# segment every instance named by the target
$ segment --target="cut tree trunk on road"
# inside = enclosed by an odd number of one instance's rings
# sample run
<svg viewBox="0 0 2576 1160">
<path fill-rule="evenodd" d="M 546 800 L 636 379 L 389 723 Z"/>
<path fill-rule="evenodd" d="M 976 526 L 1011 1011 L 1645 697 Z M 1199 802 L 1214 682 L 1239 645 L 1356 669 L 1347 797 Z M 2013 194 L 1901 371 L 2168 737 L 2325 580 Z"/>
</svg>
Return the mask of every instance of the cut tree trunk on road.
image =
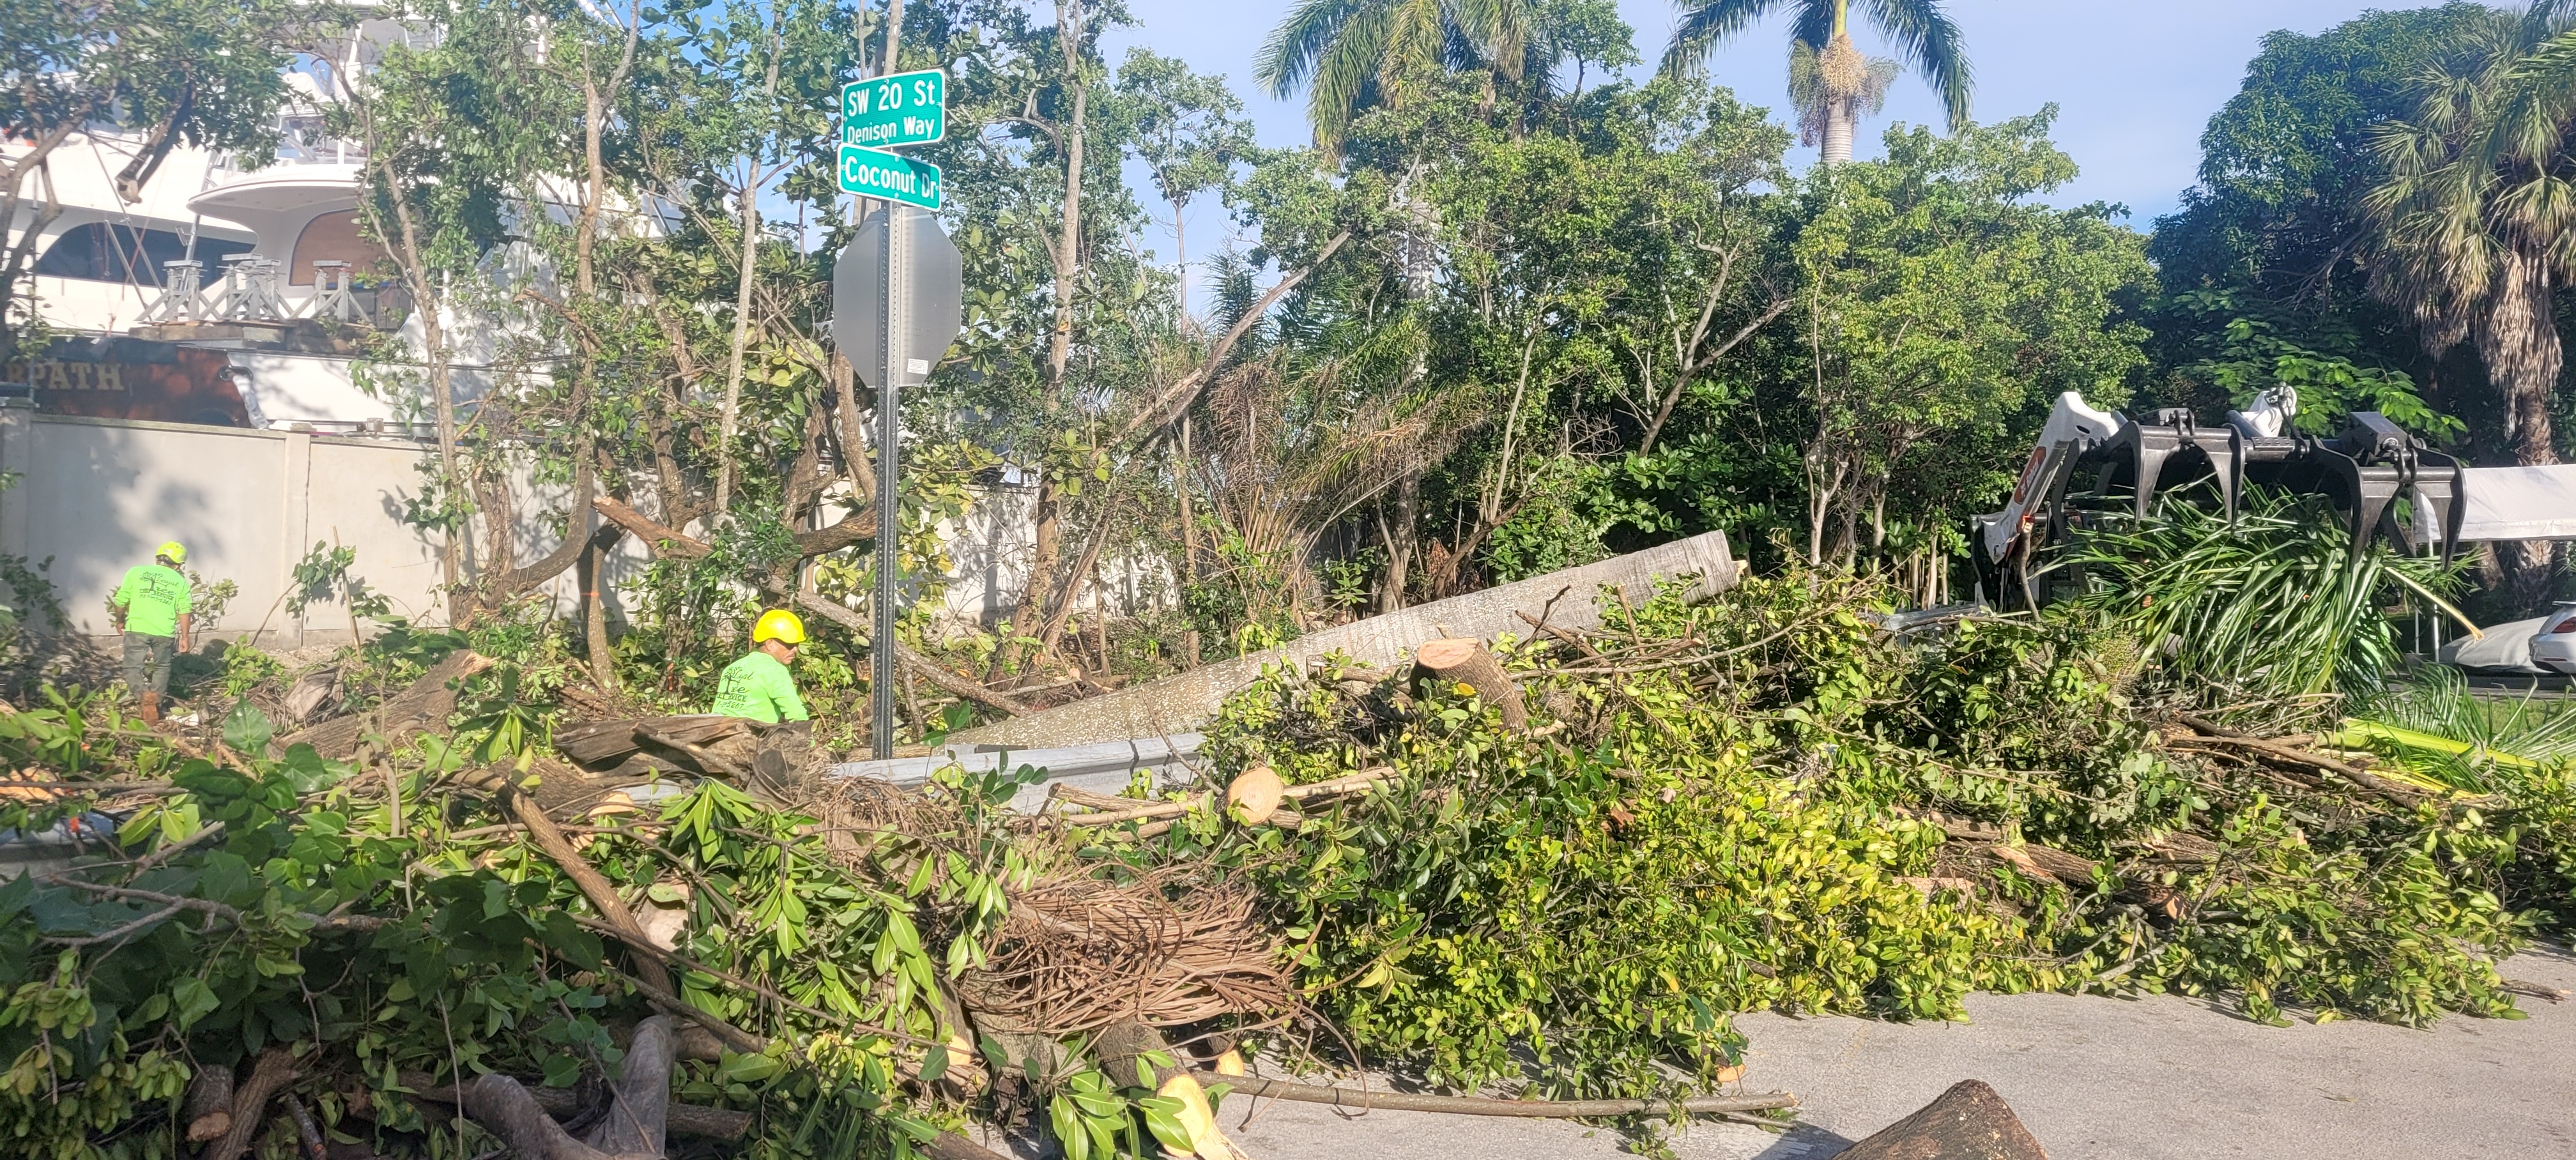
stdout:
<svg viewBox="0 0 2576 1160">
<path fill-rule="evenodd" d="M 1598 589 L 1613 586 L 1634 603 L 1651 597 L 1656 583 L 1690 574 L 1699 578 L 1686 597 L 1697 603 L 1736 585 L 1740 575 L 1723 532 L 1710 533 L 1581 567 L 1409 608 L 1304 636 L 1276 649 L 1202 667 L 1165 679 L 951 735 L 951 743 L 1022 748 L 1067 747 L 1191 732 L 1212 715 L 1225 697 L 1258 677 L 1264 665 L 1294 665 L 1339 650 L 1360 663 L 1391 667 L 1426 637 L 1469 637 L 1486 640 L 1504 632 L 1534 632 L 1519 614 L 1561 629 L 1583 631 L 1599 625 Z"/>
<path fill-rule="evenodd" d="M 1992 1087 L 1975 1079 L 1959 1082 L 1926 1107 L 1838 1154 L 1836 1160 L 2046 1160 L 2045 1151 Z"/>
<path fill-rule="evenodd" d="M 1444 638 L 1423 643 L 1415 654 L 1416 671 L 1424 677 L 1471 687 L 1483 701 L 1499 710 L 1505 727 L 1516 731 L 1526 728 L 1529 714 L 1518 687 L 1507 675 L 1495 655 L 1476 638 Z"/>
<path fill-rule="evenodd" d="M 414 683 L 372 710 L 337 718 L 278 739 L 271 744 L 279 753 L 297 743 L 309 744 L 325 758 L 346 759 L 354 756 L 360 742 L 369 734 L 380 734 L 392 745 L 417 732 L 443 730 L 456 707 L 456 689 L 451 686 L 489 667 L 494 662 L 470 650 L 458 650 L 436 664 Z"/>
</svg>

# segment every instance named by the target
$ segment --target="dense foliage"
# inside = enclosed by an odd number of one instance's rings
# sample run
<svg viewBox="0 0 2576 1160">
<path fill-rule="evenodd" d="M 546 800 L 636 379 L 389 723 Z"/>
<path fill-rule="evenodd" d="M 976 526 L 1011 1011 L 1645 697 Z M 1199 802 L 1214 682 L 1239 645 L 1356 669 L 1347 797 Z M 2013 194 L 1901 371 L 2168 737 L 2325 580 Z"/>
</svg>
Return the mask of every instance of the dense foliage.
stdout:
<svg viewBox="0 0 2576 1160">
<path fill-rule="evenodd" d="M 1809 576 L 1758 582 L 1700 609 L 1666 598 L 1613 618 L 1586 650 L 1523 648 L 1511 666 L 1571 727 L 1540 741 L 1503 729 L 1488 708 L 1435 689 L 1409 713 L 1367 672 L 1274 673 L 1232 702 L 1217 736 L 1222 768 L 1268 763 L 1299 783 L 1390 762 L 1401 776 L 1391 789 L 1286 836 L 1202 833 L 1267 891 L 1320 1003 L 1366 1058 L 1406 1062 L 1449 1084 L 1529 1081 L 1552 1093 L 1645 1092 L 1667 1084 L 1664 1063 L 1705 1080 L 1737 1050 L 1727 1014 L 1768 1008 L 1956 1019 L 1968 990 L 2159 990 L 2222 997 L 2267 1020 L 2285 1011 L 2425 1022 L 2448 1012 L 2512 1016 L 2494 965 L 2561 915 L 2571 787 L 2564 765 L 2513 764 L 2484 797 L 2430 797 L 2406 806 L 2298 785 L 2170 740 L 2155 722 L 2191 703 L 2183 686 L 2205 678 L 2139 644 L 2140 624 L 2069 611 L 2042 620 L 1974 619 L 1925 635 L 1891 635 L 1869 608 L 1885 594 Z M 2023 841 L 2078 855 L 2096 869 L 2057 880 L 1998 850 Z M 2239 715 L 2318 716 L 2295 699 Z"/>
</svg>

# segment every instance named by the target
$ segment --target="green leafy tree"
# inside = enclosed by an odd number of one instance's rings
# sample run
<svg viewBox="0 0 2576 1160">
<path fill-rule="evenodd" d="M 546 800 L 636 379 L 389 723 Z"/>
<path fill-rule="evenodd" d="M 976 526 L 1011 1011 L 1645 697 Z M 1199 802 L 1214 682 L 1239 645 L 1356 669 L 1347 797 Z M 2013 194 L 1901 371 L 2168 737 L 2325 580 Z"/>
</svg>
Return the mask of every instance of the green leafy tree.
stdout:
<svg viewBox="0 0 2576 1160">
<path fill-rule="evenodd" d="M 1184 214 L 1189 202 L 1201 193 L 1230 183 L 1236 163 L 1247 159 L 1255 143 L 1240 100 L 1226 86 L 1223 78 L 1194 74 L 1183 61 L 1132 48 L 1117 72 L 1117 90 L 1128 125 L 1128 152 L 1148 166 L 1155 190 L 1171 210 L 1176 252 L 1175 264 L 1185 296 L 1189 279 Z"/>
<path fill-rule="evenodd" d="M 2119 318 L 2122 303 L 2153 286 L 2140 237 L 2113 223 L 2111 208 L 2097 204 L 2062 211 L 2028 202 L 2074 178 L 2075 163 L 2047 140 L 2053 107 L 2033 116 L 1937 138 L 1927 129 L 1889 131 L 1887 160 L 1821 169 L 1807 178 L 1795 251 L 1807 285 L 1813 430 L 1803 450 L 1808 509 L 1807 554 L 1812 563 L 1878 549 L 1885 542 L 1891 506 L 1948 527 L 1965 520 L 1961 504 L 1993 495 L 2014 469 L 2036 423 L 2060 392 L 2077 389 L 2099 404 L 2125 401 L 2130 372 L 2142 364 L 2143 327 Z M 1869 525 L 1866 546 L 1856 532 L 1862 519 Z"/>
<path fill-rule="evenodd" d="M 2429 66 L 2459 57 L 2489 9 L 2455 2 L 2441 7 L 2374 12 L 2314 35 L 2279 30 L 2266 36 L 2239 89 L 2203 131 L 2199 182 L 2183 195 L 2180 210 L 2157 221 L 2148 247 L 2165 295 L 2152 308 L 2156 389 L 2164 401 L 2208 412 L 2241 404 L 2270 381 L 2256 364 L 2295 350 L 2324 364 L 2342 363 L 2355 375 L 2409 380 L 2432 407 L 2478 420 L 2467 435 L 2484 441 L 2488 410 L 2470 389 L 2475 369 L 2426 357 L 2406 313 L 2370 297 L 2359 239 L 2368 231 L 2361 200 L 2385 172 L 2370 143 L 2377 128 L 2413 115 L 2419 102 L 2414 83 Z M 2257 335 L 2285 345 L 2281 351 L 2256 353 L 2246 343 Z M 2316 418 L 2338 417 L 2330 400 L 2317 399 Z"/>
<path fill-rule="evenodd" d="M 1694 73 L 1704 68 L 1716 45 L 1782 9 L 1792 12 L 1791 90 L 1814 143 L 1820 145 L 1824 164 L 1848 162 L 1859 116 L 1880 108 L 1898 62 L 1872 61 L 1859 51 L 1849 35 L 1850 0 L 1680 0 L 1680 17 L 1661 65 L 1667 73 Z M 1938 0 L 1863 0 L 1863 10 L 1892 42 L 1902 64 L 1916 69 L 1939 94 L 1954 131 L 1968 124 L 1972 74 L 1960 32 Z"/>
</svg>

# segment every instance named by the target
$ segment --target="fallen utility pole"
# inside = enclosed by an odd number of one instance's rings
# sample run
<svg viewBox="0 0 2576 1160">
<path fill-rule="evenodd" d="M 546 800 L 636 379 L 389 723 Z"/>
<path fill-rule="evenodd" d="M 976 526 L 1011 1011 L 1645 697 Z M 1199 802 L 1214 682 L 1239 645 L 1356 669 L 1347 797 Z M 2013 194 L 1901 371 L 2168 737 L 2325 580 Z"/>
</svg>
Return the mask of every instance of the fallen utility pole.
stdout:
<svg viewBox="0 0 2576 1160">
<path fill-rule="evenodd" d="M 1694 575 L 1699 578 L 1686 597 L 1696 603 L 1735 586 L 1740 574 L 1723 532 L 1713 532 L 1588 565 L 1417 606 L 1305 635 L 1280 647 L 952 735 L 949 741 L 965 745 L 1053 748 L 1187 733 L 1211 716 L 1227 696 L 1257 678 L 1265 665 L 1295 665 L 1337 651 L 1365 664 L 1391 667 L 1424 641 L 1442 637 L 1490 639 L 1506 631 L 1528 636 L 1532 622 L 1577 633 L 1600 625 L 1599 589 L 1613 587 L 1634 604 L 1652 597 L 1657 583 Z"/>
</svg>

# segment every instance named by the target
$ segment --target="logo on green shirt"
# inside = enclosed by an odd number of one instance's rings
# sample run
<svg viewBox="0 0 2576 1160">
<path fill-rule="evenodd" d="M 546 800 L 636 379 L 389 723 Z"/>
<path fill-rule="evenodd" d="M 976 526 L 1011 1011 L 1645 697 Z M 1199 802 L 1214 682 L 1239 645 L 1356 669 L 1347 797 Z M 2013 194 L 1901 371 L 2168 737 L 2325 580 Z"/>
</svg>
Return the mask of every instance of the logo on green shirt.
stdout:
<svg viewBox="0 0 2576 1160">
<path fill-rule="evenodd" d="M 158 564 L 145 564 L 129 569 L 112 598 L 113 604 L 126 611 L 124 631 L 143 635 L 168 637 L 176 635 L 177 617 L 191 611 L 189 586 L 185 577 L 175 570 Z"/>
<path fill-rule="evenodd" d="M 809 715 L 787 667 L 764 651 L 752 651 L 726 667 L 709 713 L 770 723 L 807 720 Z"/>
</svg>

